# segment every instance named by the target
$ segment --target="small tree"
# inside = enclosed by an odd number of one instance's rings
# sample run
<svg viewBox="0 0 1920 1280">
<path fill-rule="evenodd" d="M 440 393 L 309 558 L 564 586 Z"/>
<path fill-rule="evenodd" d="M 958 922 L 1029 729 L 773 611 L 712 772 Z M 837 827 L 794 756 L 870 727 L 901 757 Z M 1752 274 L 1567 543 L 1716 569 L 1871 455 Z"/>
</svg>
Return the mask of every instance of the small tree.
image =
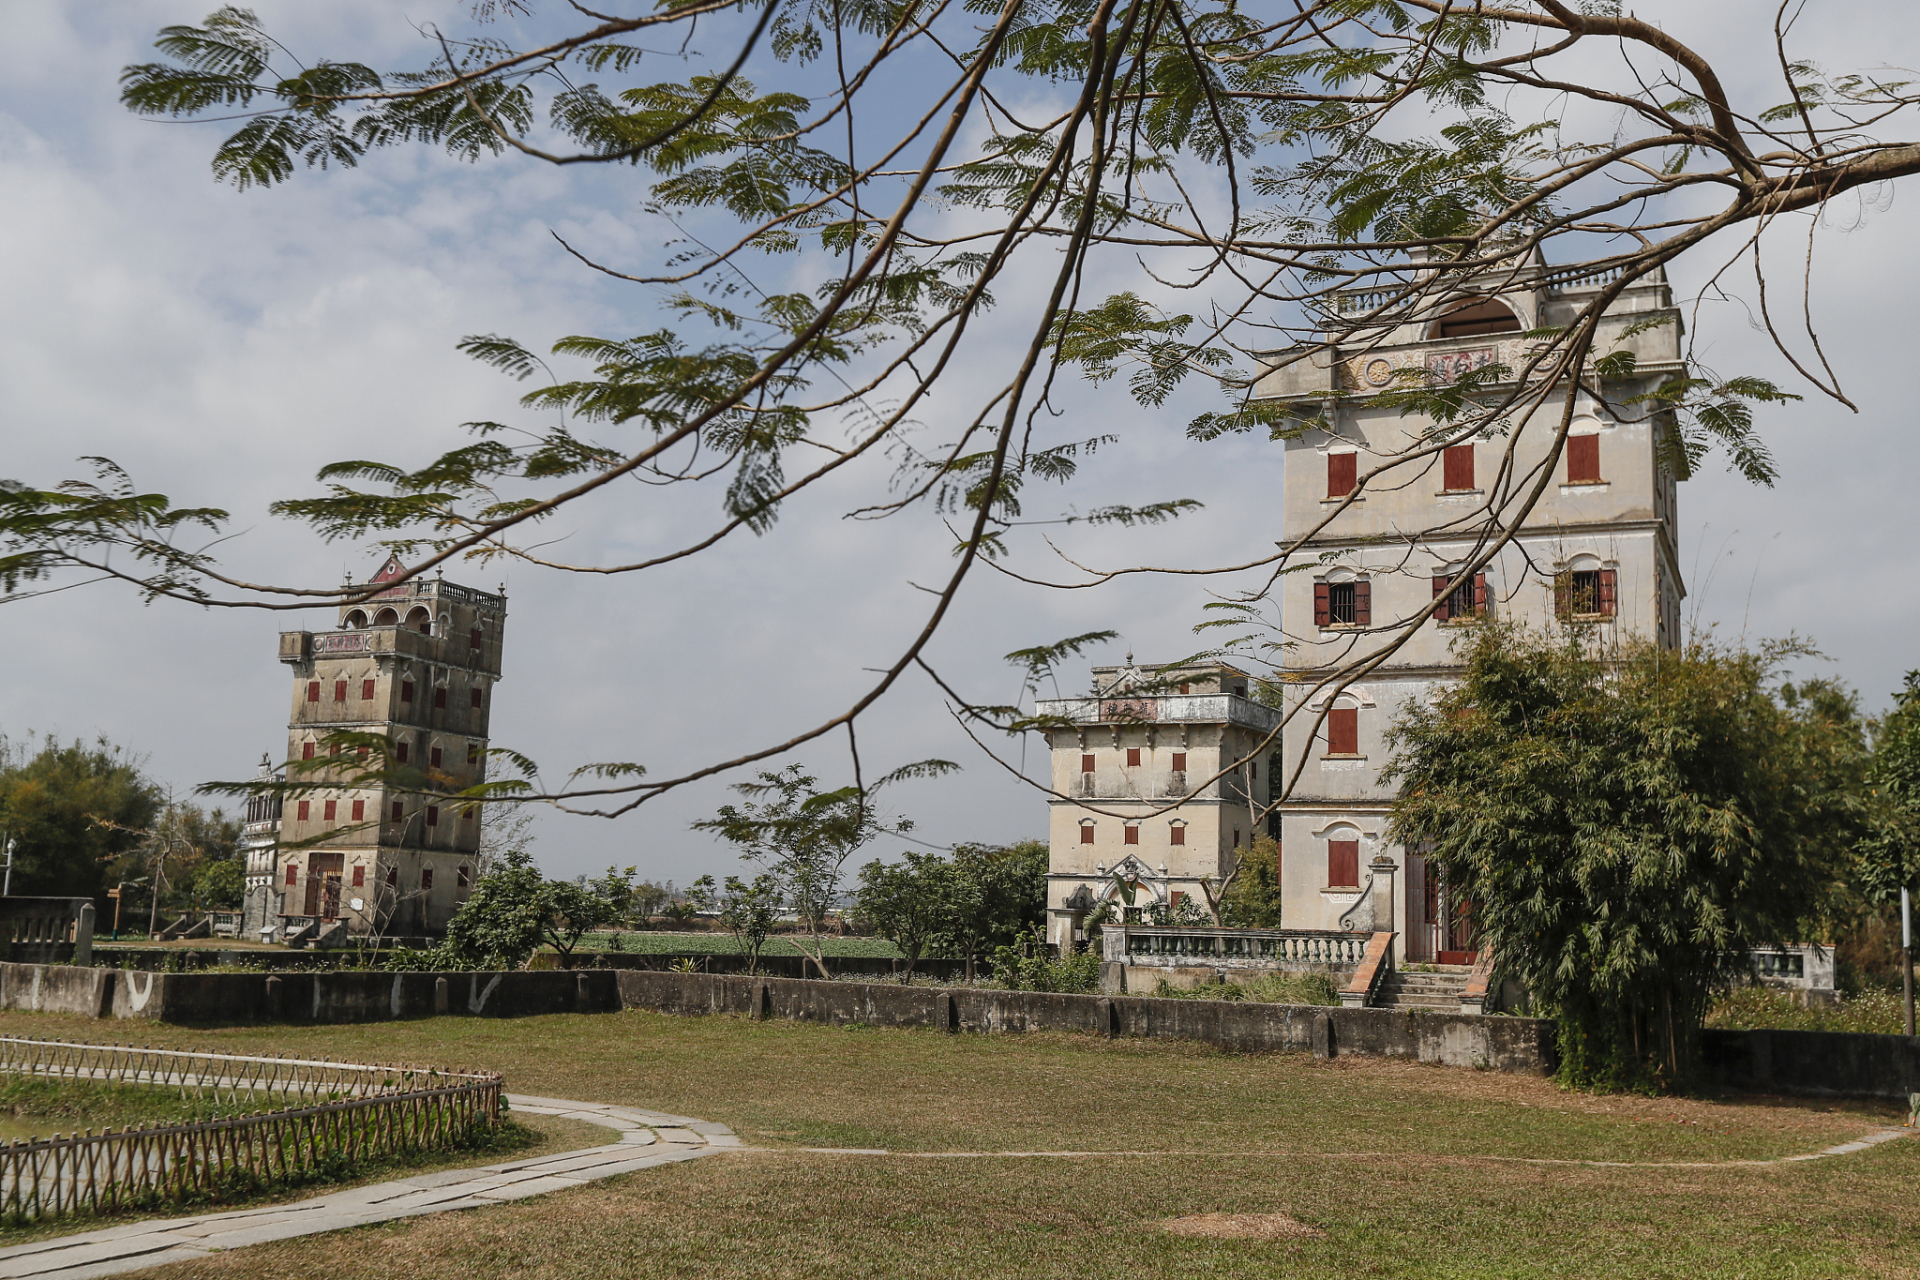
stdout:
<svg viewBox="0 0 1920 1280">
<path fill-rule="evenodd" d="M 641 928 L 649 927 L 653 919 L 675 896 L 672 882 L 663 885 L 649 881 L 641 881 L 633 888 L 631 921 Z"/>
<path fill-rule="evenodd" d="M 511 849 L 502 851 L 493 869 L 474 884 L 473 891 L 449 923 L 445 940 L 433 953 L 433 966 L 454 969 L 518 970 L 523 967 L 540 946 L 547 921 L 548 901 L 543 878 L 526 851 Z"/>
<path fill-rule="evenodd" d="M 724 805 L 713 818 L 693 823 L 695 829 L 712 831 L 742 850 L 742 857 L 760 863 L 773 876 L 804 927 L 808 943 L 800 946 L 823 978 L 831 977 L 824 962 L 823 924 L 827 913 L 837 900 L 847 860 L 878 835 L 909 832 L 914 824 L 903 818 L 888 824 L 874 813 L 868 788 L 853 786 L 826 792 L 816 790 L 817 779 L 795 764 L 777 772 L 760 772 L 756 781 L 738 784 L 733 789 L 748 800 L 743 805 Z M 875 783 L 873 790 L 904 779 L 940 776 L 959 767 L 946 761 L 930 760 L 902 767 Z"/>
<path fill-rule="evenodd" d="M 956 882 L 953 865 L 938 855 L 908 851 L 898 863 L 871 862 L 862 869 L 855 908 L 879 935 L 893 942 L 906 960 L 902 981 L 910 984 L 918 961 L 946 923 L 955 891 L 963 887 Z"/>
<path fill-rule="evenodd" d="M 1270 836 L 1262 835 L 1256 837 L 1240 858 L 1232 884 L 1220 895 L 1219 914 L 1222 924 L 1240 927 L 1265 928 L 1281 928 L 1281 890 L 1279 874 L 1279 843 Z"/>
<path fill-rule="evenodd" d="M 541 937 L 558 952 L 562 968 L 571 968 L 578 944 L 586 934 L 623 920 L 631 905 L 633 867 L 623 873 L 610 866 L 603 875 L 592 880 L 544 882 L 541 892 L 544 909 L 541 920 Z"/>
<path fill-rule="evenodd" d="M 1477 938 L 1558 1023 L 1563 1081 L 1599 1087 L 1673 1087 L 1693 1075 L 1701 1021 L 1711 993 L 1739 969 L 1754 944 L 1790 939 L 1826 902 L 1834 880 L 1829 851 L 1855 828 L 1860 808 L 1845 767 L 1851 758 L 1822 721 L 1788 713 L 1764 686 L 1779 660 L 1804 648 L 1781 647 L 1755 655 L 1697 642 L 1679 653 L 1636 640 L 1609 651 L 1578 630 L 1558 638 L 1487 624 L 1468 640 L 1467 671 L 1429 706 L 1414 705 L 1392 735 L 1394 754 L 1385 776 L 1401 784 L 1389 826 L 1391 839 L 1427 849 L 1428 863 L 1470 907 Z"/>
<path fill-rule="evenodd" d="M 736 876 L 728 876 L 723 887 L 716 886 L 712 876 L 702 876 L 688 889 L 688 898 L 702 909 L 715 912 L 720 922 L 734 937 L 741 953 L 747 957 L 749 975 L 755 973 L 766 942 L 778 921 L 783 899 L 780 883 L 770 873 L 762 873 L 749 883 Z"/>
</svg>

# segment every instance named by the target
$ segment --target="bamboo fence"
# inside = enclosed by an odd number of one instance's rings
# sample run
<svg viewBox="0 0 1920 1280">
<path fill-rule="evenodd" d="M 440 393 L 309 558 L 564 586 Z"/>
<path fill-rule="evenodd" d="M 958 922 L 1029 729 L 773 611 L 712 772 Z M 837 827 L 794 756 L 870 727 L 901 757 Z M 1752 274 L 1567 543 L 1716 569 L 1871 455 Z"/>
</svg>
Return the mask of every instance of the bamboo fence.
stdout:
<svg viewBox="0 0 1920 1280">
<path fill-rule="evenodd" d="M 229 1198 L 262 1187 L 290 1184 L 367 1161 L 454 1145 L 500 1118 L 502 1076 L 490 1073 L 203 1053 L 0 1037 L 0 1072 L 49 1078 L 127 1083 L 234 1101 L 255 1097 L 297 1104 L 230 1118 L 70 1134 L 0 1143 L 0 1220 L 15 1222 L 68 1214 L 100 1214 L 158 1203 Z"/>
</svg>

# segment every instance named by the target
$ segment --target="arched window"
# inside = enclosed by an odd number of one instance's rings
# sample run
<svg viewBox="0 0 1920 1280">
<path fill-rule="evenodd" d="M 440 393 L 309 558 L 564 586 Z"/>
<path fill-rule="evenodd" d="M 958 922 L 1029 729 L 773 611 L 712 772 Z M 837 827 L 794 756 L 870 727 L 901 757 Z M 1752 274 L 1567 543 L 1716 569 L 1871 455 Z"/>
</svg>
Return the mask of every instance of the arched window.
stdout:
<svg viewBox="0 0 1920 1280">
<path fill-rule="evenodd" d="M 375 616 L 372 625 L 384 627 L 396 625 L 399 620 L 397 612 L 389 606 L 379 610 Z"/>
<path fill-rule="evenodd" d="M 1441 339 L 1521 331 L 1521 323 L 1510 308 L 1493 299 L 1473 299 L 1462 302 L 1436 320 L 1430 329 L 1429 338 Z"/>
<path fill-rule="evenodd" d="M 362 610 L 356 609 L 349 612 L 344 620 L 344 625 L 349 628 L 356 629 L 362 629 L 368 626 L 368 615 Z"/>
<path fill-rule="evenodd" d="M 418 606 L 409 611 L 405 625 L 410 630 L 416 630 L 422 634 L 432 635 L 432 617 L 429 611 L 423 607 Z"/>
</svg>

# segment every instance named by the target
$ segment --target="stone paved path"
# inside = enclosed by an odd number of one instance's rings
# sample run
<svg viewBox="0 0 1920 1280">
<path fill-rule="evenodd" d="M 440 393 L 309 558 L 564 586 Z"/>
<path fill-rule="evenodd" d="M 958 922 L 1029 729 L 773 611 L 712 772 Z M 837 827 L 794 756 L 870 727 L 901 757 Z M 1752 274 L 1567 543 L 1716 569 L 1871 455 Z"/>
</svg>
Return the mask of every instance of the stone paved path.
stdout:
<svg viewBox="0 0 1920 1280">
<path fill-rule="evenodd" d="M 0 1277 L 81 1280 L 204 1256 L 221 1250 L 421 1215 L 489 1205 L 583 1185 L 593 1180 L 742 1147 L 739 1139 L 724 1125 L 632 1108 L 508 1094 L 513 1113 L 564 1117 L 617 1130 L 620 1137 L 609 1145 L 521 1159 L 472 1169 L 449 1170 L 341 1191 L 298 1202 L 189 1217 L 140 1222 L 0 1249 Z"/>
</svg>

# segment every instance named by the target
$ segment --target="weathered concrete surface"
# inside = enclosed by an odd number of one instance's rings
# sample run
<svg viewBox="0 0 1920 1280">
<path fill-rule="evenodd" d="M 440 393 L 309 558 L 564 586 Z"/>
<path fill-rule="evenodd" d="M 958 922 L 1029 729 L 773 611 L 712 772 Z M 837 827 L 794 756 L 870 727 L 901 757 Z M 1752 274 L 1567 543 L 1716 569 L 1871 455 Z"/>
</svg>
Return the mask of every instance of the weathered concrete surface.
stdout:
<svg viewBox="0 0 1920 1280">
<path fill-rule="evenodd" d="M 678 1014 L 732 1013 L 842 1024 L 856 1023 L 892 1027 L 917 1026 L 972 1032 L 1067 1030 L 1094 1034 L 1193 1039 L 1235 1051 L 1314 1050 L 1315 1019 L 1321 1020 L 1321 1052 L 1403 1057 L 1439 1064 L 1536 1073 L 1547 1071 L 1551 1058 L 1551 1024 L 1532 1019 L 1426 1012 L 961 989 L 625 971 L 619 974 L 621 1000 L 628 1006 Z"/>
<path fill-rule="evenodd" d="M 1814 1096 L 1872 1096 L 1907 1101 L 1910 1093 L 1920 1092 L 1920 1037 L 1788 1030 L 1708 1031 L 1703 1036 L 1703 1053 L 1710 1078 L 1720 1086 L 1738 1090 Z"/>
</svg>

